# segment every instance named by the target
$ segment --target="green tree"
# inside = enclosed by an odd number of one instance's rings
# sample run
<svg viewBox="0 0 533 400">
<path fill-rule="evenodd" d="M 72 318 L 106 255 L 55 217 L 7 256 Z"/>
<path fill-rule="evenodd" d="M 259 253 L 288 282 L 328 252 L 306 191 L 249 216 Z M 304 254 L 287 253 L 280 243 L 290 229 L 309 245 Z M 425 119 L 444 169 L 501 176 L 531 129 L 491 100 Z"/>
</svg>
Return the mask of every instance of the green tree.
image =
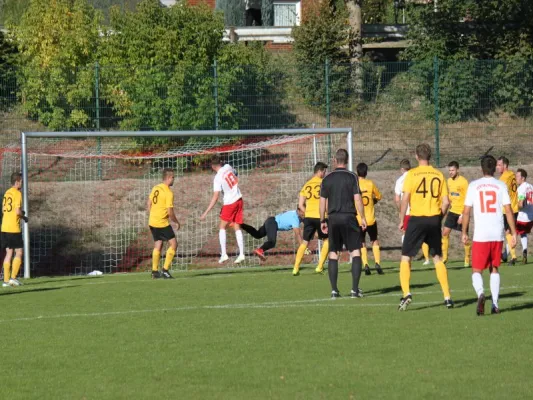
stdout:
<svg viewBox="0 0 533 400">
<path fill-rule="evenodd" d="M 93 97 L 94 77 L 93 63 L 96 59 L 99 37 L 99 27 L 100 15 L 84 0 L 32 0 L 19 25 L 12 26 L 19 50 L 18 61 L 20 80 L 20 89 L 23 107 L 31 118 L 35 118 L 53 130 L 84 128 L 92 125 L 92 119 L 87 107 Z"/>
<path fill-rule="evenodd" d="M 353 100 L 346 92 L 350 93 L 350 68 L 349 63 L 350 59 L 346 48 L 348 44 L 350 25 L 346 22 L 347 14 L 345 9 L 331 6 L 328 2 L 320 2 L 310 7 L 306 12 L 301 25 L 293 28 L 294 46 L 294 55 L 296 62 L 298 74 L 297 84 L 305 101 L 309 105 L 320 108 L 325 112 L 326 74 L 325 65 L 327 60 L 331 68 L 328 72 L 329 87 L 332 93 L 343 93 L 343 95 L 332 98 L 332 109 L 338 110 L 342 108 Z"/>
<path fill-rule="evenodd" d="M 6 25 L 19 23 L 24 13 L 29 5 L 31 0 L 0 0 L 0 23 Z"/>
<path fill-rule="evenodd" d="M 136 12 L 121 13 L 117 8 L 111 12 L 111 26 L 104 39 L 100 54 L 103 97 L 112 107 L 122 129 L 140 130 L 145 129 L 236 129 L 249 124 L 253 116 L 249 111 L 250 98 L 245 93 L 254 95 L 254 101 L 258 101 L 260 91 L 268 88 L 272 75 L 267 66 L 268 56 L 260 46 L 223 45 L 222 38 L 224 27 L 222 15 L 204 6 L 196 7 L 185 5 L 168 8 L 161 8 L 158 0 L 144 0 L 138 6 Z M 150 140 L 150 143 L 162 143 L 166 140 Z M 215 68 L 215 60 L 219 61 Z"/>
<path fill-rule="evenodd" d="M 16 50 L 10 41 L 5 37 L 4 33 L 0 31 L 0 108 L 3 109 L 12 105 L 16 102 L 16 90 L 17 92 L 15 70 L 13 66 L 14 57 L 16 53 Z"/>
<path fill-rule="evenodd" d="M 450 121 L 466 119 L 480 116 L 499 107 L 517 114 L 530 113 L 533 100 L 533 72 L 531 60 L 533 53 L 533 2 L 526 0 L 491 0 L 483 1 L 467 0 L 439 0 L 437 12 L 431 7 L 424 8 L 410 26 L 409 37 L 413 44 L 401 54 L 402 59 L 419 62 L 413 67 L 418 70 L 417 74 L 420 78 L 420 92 L 432 93 L 435 66 L 433 60 L 438 59 L 439 87 L 439 101 L 444 119 Z"/>
</svg>

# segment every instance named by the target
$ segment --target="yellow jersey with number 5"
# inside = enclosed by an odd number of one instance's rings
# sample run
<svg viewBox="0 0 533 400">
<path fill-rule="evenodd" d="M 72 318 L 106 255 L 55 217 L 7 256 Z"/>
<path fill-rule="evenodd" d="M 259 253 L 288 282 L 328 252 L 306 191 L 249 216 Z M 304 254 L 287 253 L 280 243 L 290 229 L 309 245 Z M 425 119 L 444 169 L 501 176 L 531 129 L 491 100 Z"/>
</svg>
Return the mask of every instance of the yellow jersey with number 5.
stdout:
<svg viewBox="0 0 533 400">
<path fill-rule="evenodd" d="M 501 175 L 499 180 L 506 184 L 511 202 L 512 213 L 516 213 L 519 211 L 518 202 L 517 185 L 515 173 L 511 170 L 507 170 Z"/>
<path fill-rule="evenodd" d="M 359 177 L 359 185 L 361 193 L 361 196 L 364 208 L 365 219 L 368 226 L 375 224 L 376 221 L 375 216 L 375 211 L 374 207 L 375 201 L 381 200 L 382 196 L 379 190 L 375 185 L 373 181 L 365 178 Z M 360 224 L 361 222 L 360 215 L 357 215 L 357 219 Z"/>
<path fill-rule="evenodd" d="M 419 166 L 408 171 L 403 187 L 402 191 L 410 194 L 410 198 L 409 203 L 411 216 L 425 216 L 429 217 L 441 214 L 442 199 L 448 195 L 448 190 L 443 173 L 431 166 Z"/>
<path fill-rule="evenodd" d="M 320 188 L 322 182 L 322 178 L 315 176 L 304 184 L 299 194 L 304 197 L 305 197 L 306 201 L 305 218 L 320 218 L 319 211 Z"/>
<path fill-rule="evenodd" d="M 173 193 L 166 184 L 161 183 L 155 186 L 150 193 L 151 209 L 150 207 L 149 226 L 157 228 L 163 228 L 169 226 L 169 219 L 168 208 L 173 208 Z"/>
<path fill-rule="evenodd" d="M 3 198 L 3 215 L 1 229 L 2 232 L 11 233 L 21 233 L 20 222 L 20 216 L 16 214 L 17 209 L 22 207 L 22 196 L 21 191 L 13 187 L 7 190 Z"/>
</svg>

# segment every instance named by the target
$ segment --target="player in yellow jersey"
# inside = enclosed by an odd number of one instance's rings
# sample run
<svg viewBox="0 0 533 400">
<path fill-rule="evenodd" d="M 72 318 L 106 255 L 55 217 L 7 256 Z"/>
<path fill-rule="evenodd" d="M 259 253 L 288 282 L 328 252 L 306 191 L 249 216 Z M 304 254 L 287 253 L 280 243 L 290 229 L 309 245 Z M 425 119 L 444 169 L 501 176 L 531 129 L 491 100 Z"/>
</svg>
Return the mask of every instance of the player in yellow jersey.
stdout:
<svg viewBox="0 0 533 400">
<path fill-rule="evenodd" d="M 402 247 L 402 254 L 400 266 L 400 281 L 403 294 L 398 309 L 403 312 L 412 301 L 410 289 L 411 260 L 417 253 L 423 242 L 427 243 L 435 265 L 437 277 L 444 295 L 444 303 L 447 308 L 453 308 L 453 303 L 451 299 L 446 267 L 441 258 L 442 254 L 442 244 L 441 221 L 449 206 L 448 191 L 444 175 L 440 171 L 429 165 L 429 161 L 431 157 L 431 148 L 426 144 L 421 144 L 416 147 L 415 153 L 419 166 L 409 171 L 404 182 L 399 219 L 399 229 L 404 231 L 404 219 L 408 206 L 410 207 L 410 217 Z"/>
<path fill-rule="evenodd" d="M 307 250 L 308 243 L 312 240 L 316 233 L 318 233 L 318 238 L 323 241 L 319 262 L 315 270 L 316 273 L 322 273 L 324 264 L 329 252 L 329 244 L 327 239 L 328 235 L 323 233 L 320 227 L 319 202 L 320 198 L 320 189 L 322 181 L 326 173 L 328 166 L 322 162 L 318 162 L 314 167 L 314 176 L 304 184 L 299 194 L 299 202 L 298 207 L 300 211 L 304 212 L 304 217 L 303 240 L 297 251 L 293 272 L 293 276 L 298 276 L 301 262 Z"/>
<path fill-rule="evenodd" d="M 359 163 L 356 168 L 357 174 L 359 179 L 359 183 L 367 227 L 362 233 L 361 244 L 361 255 L 363 266 L 364 264 L 365 275 L 372 275 L 368 263 L 368 258 L 365 240 L 367 232 L 368 233 L 372 246 L 373 253 L 375 261 L 375 268 L 378 274 L 383 274 L 380 264 L 380 250 L 378 238 L 378 229 L 375 214 L 374 206 L 382 197 L 380 192 L 372 180 L 366 179 L 368 171 L 368 167 L 366 163 Z M 361 218 L 358 214 L 357 219 L 360 225 L 361 223 Z"/>
<path fill-rule="evenodd" d="M 459 165 L 457 161 L 451 161 L 448 165 L 449 178 L 447 179 L 450 203 L 450 208 L 446 216 L 442 233 L 442 254 L 443 262 L 446 263 L 448 259 L 449 236 L 452 229 L 461 232 L 462 230 L 462 215 L 464 208 L 464 203 L 469 184 L 466 178 L 459 174 Z M 471 245 L 469 241 L 464 246 L 464 267 L 470 267 L 470 251 Z"/>
<path fill-rule="evenodd" d="M 508 189 L 509 195 L 511 202 L 511 208 L 514 216 L 515 226 L 516 224 L 519 210 L 518 203 L 518 195 L 517 190 L 518 188 L 515 173 L 511 170 L 508 169 L 509 165 L 509 158 L 502 156 L 497 159 L 497 171 L 501 174 L 499 180 L 505 183 Z M 509 253 L 511 257 L 508 265 L 515 265 L 517 259 L 515 248 L 511 246 L 512 237 L 510 229 L 504 216 L 504 226 L 506 235 L 507 247 L 507 256 L 503 256 L 505 262 Z"/>
<path fill-rule="evenodd" d="M 174 212 L 173 204 L 174 196 L 170 188 L 174 182 L 174 171 L 170 168 L 164 168 L 162 174 L 162 183 L 153 187 L 147 201 L 147 208 L 149 212 L 149 225 L 154 241 L 154 247 L 152 255 L 152 278 L 155 279 L 162 277 L 166 279 L 171 279 L 173 278 L 169 272 L 172 260 L 175 255 L 177 247 L 177 241 L 173 230 L 170 224 L 171 221 L 177 225 L 177 230 L 180 230 L 180 224 Z M 169 246 L 166 252 L 162 274 L 159 273 L 159 263 L 164 240 L 168 242 Z"/>
<path fill-rule="evenodd" d="M 22 195 L 20 191 L 22 184 L 22 175 L 17 172 L 11 175 L 11 180 L 12 187 L 5 192 L 3 199 L 3 215 L 1 227 L 1 239 L 2 247 L 6 249 L 6 253 L 3 264 L 4 276 L 3 287 L 14 286 L 18 286 L 22 284 L 16 279 L 22 263 L 23 247 L 23 243 L 20 222 L 20 218 L 27 222 L 28 220 L 22 208 Z M 15 253 L 14 259 L 13 252 Z"/>
</svg>

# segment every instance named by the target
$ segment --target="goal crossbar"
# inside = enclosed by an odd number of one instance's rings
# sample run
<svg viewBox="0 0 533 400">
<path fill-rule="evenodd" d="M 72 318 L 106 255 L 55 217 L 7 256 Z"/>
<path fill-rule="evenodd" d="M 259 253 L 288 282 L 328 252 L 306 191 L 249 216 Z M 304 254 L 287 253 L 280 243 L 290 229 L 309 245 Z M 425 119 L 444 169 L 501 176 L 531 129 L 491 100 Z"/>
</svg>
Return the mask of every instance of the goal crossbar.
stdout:
<svg viewBox="0 0 533 400">
<path fill-rule="evenodd" d="M 312 128 L 290 129 L 270 129 L 248 130 L 197 130 L 175 131 L 83 131 L 35 132 L 21 132 L 21 154 L 23 185 L 22 184 L 23 204 L 25 213 L 29 218 L 28 159 L 28 153 L 27 140 L 31 138 L 77 138 L 136 137 L 205 137 L 228 136 L 266 136 L 289 135 L 313 135 L 336 134 L 346 134 L 346 147 L 349 157 L 348 169 L 353 172 L 353 166 L 352 161 L 353 157 L 352 144 L 352 128 L 347 127 L 345 128 Z M 30 236 L 28 223 L 23 224 L 24 258 L 24 278 L 30 278 Z M 106 157 L 103 153 L 101 156 L 96 156 L 95 158 Z"/>
</svg>

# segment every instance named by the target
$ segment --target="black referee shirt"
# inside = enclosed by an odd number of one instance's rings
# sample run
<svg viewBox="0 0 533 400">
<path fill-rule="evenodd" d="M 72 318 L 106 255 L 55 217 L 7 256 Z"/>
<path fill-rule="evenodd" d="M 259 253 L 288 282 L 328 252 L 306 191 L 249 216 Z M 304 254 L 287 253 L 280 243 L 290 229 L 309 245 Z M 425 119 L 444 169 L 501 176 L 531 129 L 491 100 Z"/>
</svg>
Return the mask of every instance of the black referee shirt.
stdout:
<svg viewBox="0 0 533 400">
<path fill-rule="evenodd" d="M 325 177 L 322 182 L 320 192 L 320 196 L 328 199 L 328 215 L 339 213 L 347 213 L 356 214 L 356 210 L 354 202 L 354 195 L 362 193 L 360 191 L 357 175 L 344 168 L 337 168 Z"/>
</svg>

